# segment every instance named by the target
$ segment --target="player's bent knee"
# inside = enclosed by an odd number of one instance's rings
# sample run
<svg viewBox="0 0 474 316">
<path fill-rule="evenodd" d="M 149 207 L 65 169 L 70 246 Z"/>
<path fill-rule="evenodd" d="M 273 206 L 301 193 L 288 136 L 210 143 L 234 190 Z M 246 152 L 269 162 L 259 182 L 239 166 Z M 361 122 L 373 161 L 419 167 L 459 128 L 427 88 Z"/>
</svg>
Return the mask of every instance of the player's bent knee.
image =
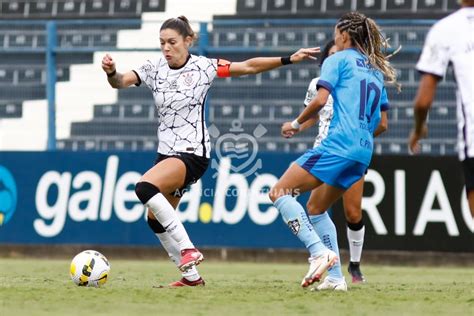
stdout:
<svg viewBox="0 0 474 316">
<path fill-rule="evenodd" d="M 326 210 L 319 208 L 315 205 L 312 203 L 308 202 L 306 205 L 307 211 L 309 214 L 314 215 L 318 215 L 324 213 Z"/>
<path fill-rule="evenodd" d="M 153 219 L 149 217 L 147 217 L 147 222 L 149 226 L 154 233 L 159 234 L 166 232 L 165 228 L 155 219 Z"/>
<path fill-rule="evenodd" d="M 152 184 L 148 182 L 138 182 L 135 187 L 135 192 L 140 201 L 144 204 L 145 204 L 154 196 L 159 193 L 160 193 L 160 191 L 157 187 Z"/>
<path fill-rule="evenodd" d="M 345 212 L 346 219 L 348 222 L 355 223 L 359 223 L 362 218 L 362 211 L 360 208 L 356 207 L 346 207 Z"/>
<path fill-rule="evenodd" d="M 361 221 L 362 217 L 362 215 L 360 214 L 346 214 L 346 221 L 350 223 L 357 223 Z"/>
<path fill-rule="evenodd" d="M 272 202 L 274 202 L 281 196 L 278 193 L 279 190 L 275 187 L 273 187 L 268 194 L 269 197 Z"/>
</svg>

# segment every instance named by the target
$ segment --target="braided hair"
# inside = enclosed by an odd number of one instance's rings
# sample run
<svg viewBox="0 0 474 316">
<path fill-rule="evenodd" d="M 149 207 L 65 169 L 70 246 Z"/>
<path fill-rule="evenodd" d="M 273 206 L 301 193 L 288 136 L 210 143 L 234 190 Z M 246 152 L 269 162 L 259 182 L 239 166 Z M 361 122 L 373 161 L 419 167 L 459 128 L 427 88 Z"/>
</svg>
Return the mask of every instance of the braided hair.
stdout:
<svg viewBox="0 0 474 316">
<path fill-rule="evenodd" d="M 346 31 L 349 35 L 354 46 L 363 54 L 368 58 L 368 61 L 372 66 L 381 71 L 388 80 L 388 83 L 394 84 L 397 88 L 401 92 L 401 85 L 397 82 L 395 69 L 391 65 L 388 60 L 388 58 L 394 55 L 387 56 L 384 54 L 389 46 L 388 40 L 384 38 L 379 27 L 375 22 L 375 21 L 358 12 L 351 12 L 343 15 L 336 24 L 337 29 L 341 32 Z M 384 48 L 385 52 L 382 52 L 382 48 Z"/>
</svg>

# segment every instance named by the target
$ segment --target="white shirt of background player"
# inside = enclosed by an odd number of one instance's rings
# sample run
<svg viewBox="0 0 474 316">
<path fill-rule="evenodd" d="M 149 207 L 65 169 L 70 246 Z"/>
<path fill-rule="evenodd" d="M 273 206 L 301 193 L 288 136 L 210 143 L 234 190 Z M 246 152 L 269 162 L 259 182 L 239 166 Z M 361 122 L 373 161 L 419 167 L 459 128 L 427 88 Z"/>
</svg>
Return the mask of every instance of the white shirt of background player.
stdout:
<svg viewBox="0 0 474 316">
<path fill-rule="evenodd" d="M 466 7 L 457 11 L 436 23 L 428 33 L 421 56 L 415 68 L 420 72 L 431 74 L 441 78 L 444 76 L 449 63 L 453 65 L 457 88 L 458 147 L 459 159 L 462 161 L 467 158 L 474 158 L 474 35 L 474 7 Z"/>
<path fill-rule="evenodd" d="M 331 95 L 329 95 L 326 105 L 318 112 L 319 117 L 318 130 L 318 134 L 315 140 L 313 147 L 319 146 L 323 140 L 327 137 L 330 124 L 334 114 L 333 107 L 333 99 Z M 317 94 L 317 90 L 316 86 L 319 79 L 319 77 L 313 79 L 310 83 L 308 88 L 304 102 L 304 104 L 306 107 Z"/>
</svg>

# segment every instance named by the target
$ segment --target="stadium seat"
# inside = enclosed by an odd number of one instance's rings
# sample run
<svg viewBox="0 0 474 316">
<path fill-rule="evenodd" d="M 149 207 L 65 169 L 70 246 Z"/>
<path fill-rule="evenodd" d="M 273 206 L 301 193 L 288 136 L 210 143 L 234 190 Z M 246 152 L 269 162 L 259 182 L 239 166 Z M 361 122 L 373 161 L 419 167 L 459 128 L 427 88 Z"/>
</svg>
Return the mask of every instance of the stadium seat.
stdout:
<svg viewBox="0 0 474 316">
<path fill-rule="evenodd" d="M 80 0 L 68 0 L 64 1 L 58 1 L 57 4 L 57 16 L 60 17 L 67 17 L 72 18 L 82 16 L 84 15 L 84 13 L 81 9 L 81 5 L 82 1 Z"/>
<path fill-rule="evenodd" d="M 24 84 L 25 83 L 34 83 L 45 84 L 46 82 L 46 78 L 43 74 L 42 70 L 38 68 L 36 69 L 32 68 L 28 68 L 26 69 L 21 69 L 18 73 L 18 83 Z"/>
<path fill-rule="evenodd" d="M 306 46 L 304 45 L 304 41 L 303 39 L 305 35 L 304 33 L 297 29 L 288 29 L 286 30 L 277 32 L 276 45 L 277 46 L 281 47 L 282 46 L 292 47 L 296 45 L 297 46 Z"/>
<path fill-rule="evenodd" d="M 212 40 L 213 46 L 217 47 L 238 46 L 248 46 L 248 39 L 243 32 L 240 32 L 229 29 L 220 29 L 217 31 L 213 32 L 212 36 Z"/>
<path fill-rule="evenodd" d="M 413 73 L 413 65 L 396 65 L 395 70 L 396 68 L 397 74 L 397 80 L 403 84 L 404 83 L 408 83 L 413 82 L 414 78 Z"/>
<path fill-rule="evenodd" d="M 124 16 L 138 14 L 140 13 L 140 9 L 138 5 L 138 0 L 116 0 L 114 4 L 114 16 Z M 160 10 L 155 10 L 158 11 Z"/>
<path fill-rule="evenodd" d="M 389 12 L 399 11 L 406 12 L 410 12 L 412 9 L 412 5 L 413 1 L 411 0 L 386 0 L 386 10 Z"/>
<path fill-rule="evenodd" d="M 165 5 L 166 1 L 164 0 L 142 0 L 142 12 L 164 12 L 165 10 Z"/>
<path fill-rule="evenodd" d="M 443 0 L 419 0 L 415 3 L 417 3 L 417 8 L 416 8 L 419 12 L 424 10 L 432 12 L 433 11 L 441 11 L 443 8 Z"/>
<path fill-rule="evenodd" d="M 286 14 L 290 12 L 292 12 L 292 0 L 267 0 L 267 12 L 270 13 L 279 13 Z"/>
<path fill-rule="evenodd" d="M 120 106 L 118 105 L 95 105 L 94 108 L 94 118 L 97 119 L 107 119 L 105 118 L 118 119 L 120 116 Z"/>
<path fill-rule="evenodd" d="M 319 12 L 322 10 L 322 6 L 323 0 L 297 0 L 296 9 L 297 13 L 304 12 Z"/>
<path fill-rule="evenodd" d="M 25 1 L 13 0 L 9 1 L 3 1 L 0 3 L 1 7 L 1 10 L 2 14 L 8 15 L 23 16 L 25 13 Z"/>
<path fill-rule="evenodd" d="M 123 113 L 123 117 L 127 119 L 149 119 L 150 121 L 154 121 L 155 119 L 154 113 L 156 108 L 152 105 L 132 104 L 130 105 L 123 105 L 121 109 L 122 109 Z"/>
<path fill-rule="evenodd" d="M 94 0 L 90 1 L 86 1 L 85 4 L 84 11 L 84 15 L 91 16 L 89 17 L 98 16 L 105 16 L 110 14 L 110 1 L 102 0 Z"/>
<path fill-rule="evenodd" d="M 358 11 L 366 12 L 369 14 L 373 11 L 382 11 L 382 1 L 364 0 L 357 0 L 356 3 L 356 7 Z"/>
<path fill-rule="evenodd" d="M 5 84 L 9 84 L 13 83 L 14 79 L 14 70 L 9 68 L 3 67 L 1 67 L 0 70 L 0 83 Z"/>
<path fill-rule="evenodd" d="M 326 5 L 327 11 L 344 12 L 346 12 L 351 11 L 352 7 L 351 2 L 352 4 L 352 0 L 336 0 L 334 1 L 326 1 Z"/>
<path fill-rule="evenodd" d="M 56 4 L 52 1 L 42 0 L 38 0 L 40 1 L 30 2 L 29 5 L 29 9 L 28 16 L 31 17 L 40 17 L 53 16 L 53 5 Z"/>
<path fill-rule="evenodd" d="M 237 0 L 237 13 L 243 14 L 247 13 L 262 13 L 262 0 Z"/>
<path fill-rule="evenodd" d="M 0 119 L 9 118 L 20 118 L 22 115 L 22 108 L 21 103 L 17 102 L 14 102 L 0 101 Z"/>
<path fill-rule="evenodd" d="M 407 27 L 397 33 L 399 33 L 399 41 L 400 45 L 407 46 L 409 46 L 422 47 L 426 36 L 429 29 L 428 27 Z"/>
<path fill-rule="evenodd" d="M 332 28 L 326 27 L 315 27 L 314 29 L 308 30 L 304 32 L 307 34 L 308 42 L 308 46 L 317 45 L 321 45 L 321 43 L 325 43 L 331 40 L 333 37 L 334 30 Z"/>
<path fill-rule="evenodd" d="M 38 47 L 38 37 L 42 36 L 43 35 L 32 33 L 33 34 L 15 33 L 9 33 L 11 34 L 7 34 L 7 42 L 6 47 L 11 48 L 34 48 Z"/>
<path fill-rule="evenodd" d="M 254 29 L 250 28 L 245 31 L 248 35 L 248 46 L 255 47 L 274 47 L 278 46 L 278 34 L 274 32 L 270 29 L 265 30 L 263 29 Z"/>
</svg>

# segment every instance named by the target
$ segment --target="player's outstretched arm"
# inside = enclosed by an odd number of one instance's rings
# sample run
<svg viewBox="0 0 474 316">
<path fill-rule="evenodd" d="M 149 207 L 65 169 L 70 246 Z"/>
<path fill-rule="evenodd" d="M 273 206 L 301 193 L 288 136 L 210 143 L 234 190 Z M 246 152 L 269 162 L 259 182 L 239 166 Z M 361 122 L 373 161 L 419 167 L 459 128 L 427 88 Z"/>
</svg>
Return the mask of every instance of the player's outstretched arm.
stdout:
<svg viewBox="0 0 474 316">
<path fill-rule="evenodd" d="M 413 153 L 418 153 L 420 149 L 419 146 L 419 140 L 427 136 L 428 129 L 427 128 L 426 121 L 429 110 L 431 107 L 435 94 L 439 78 L 434 75 L 430 74 L 424 74 L 421 78 L 418 91 L 414 103 L 414 112 L 415 124 L 413 129 L 410 134 L 409 139 L 409 150 Z"/>
<path fill-rule="evenodd" d="M 324 87 L 320 87 L 316 96 L 308 105 L 298 117 L 297 120 L 299 124 L 303 124 L 308 120 L 314 117 L 321 109 L 327 102 L 330 92 L 326 89 Z"/>
<path fill-rule="evenodd" d="M 230 76 L 238 76 L 252 74 L 257 74 L 261 72 L 267 71 L 287 64 L 294 63 L 298 63 L 305 59 L 316 59 L 315 55 L 320 52 L 320 47 L 315 47 L 313 48 L 302 48 L 290 56 L 282 58 L 280 57 L 261 57 L 253 58 L 246 60 L 242 62 L 234 62 L 230 64 L 229 69 Z"/>
<path fill-rule="evenodd" d="M 127 72 L 122 74 L 116 71 L 116 66 L 115 62 L 109 54 L 106 54 L 102 60 L 102 68 L 107 75 L 107 79 L 109 83 L 112 87 L 117 89 L 124 88 L 128 87 L 139 82 L 136 74 L 132 71 Z"/>
<path fill-rule="evenodd" d="M 300 115 L 292 122 L 287 122 L 283 124 L 281 131 L 282 137 L 291 137 L 297 132 L 301 131 L 301 126 L 306 122 L 312 118 L 314 118 L 317 113 L 321 110 L 327 102 L 330 92 L 326 89 L 324 87 L 320 87 L 316 96 L 308 105 Z"/>
<path fill-rule="evenodd" d="M 315 125 L 319 120 L 319 115 L 316 115 L 309 119 L 301 125 L 297 132 L 289 132 L 284 131 L 285 124 L 291 124 L 291 122 L 284 123 L 282 126 L 282 128 L 281 135 L 286 138 L 290 138 L 292 137 L 298 132 L 301 132 Z"/>
</svg>

